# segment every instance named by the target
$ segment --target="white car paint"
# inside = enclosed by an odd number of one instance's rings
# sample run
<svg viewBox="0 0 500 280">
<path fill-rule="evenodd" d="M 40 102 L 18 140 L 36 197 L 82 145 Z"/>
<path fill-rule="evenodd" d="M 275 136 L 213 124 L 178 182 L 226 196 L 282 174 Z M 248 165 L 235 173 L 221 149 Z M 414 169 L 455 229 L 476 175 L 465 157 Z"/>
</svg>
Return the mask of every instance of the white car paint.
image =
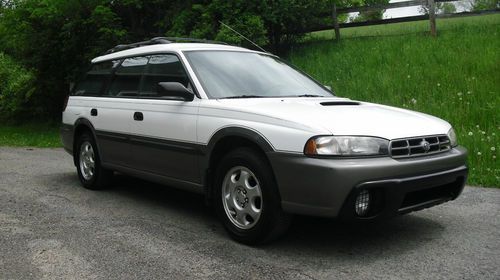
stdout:
<svg viewBox="0 0 500 280">
<path fill-rule="evenodd" d="M 215 50 L 256 52 L 237 47 L 206 44 L 178 44 L 174 43 L 141 47 L 110 54 L 96 58 L 92 62 L 98 62 L 132 56 L 162 53 L 176 53 L 182 60 L 200 96 L 191 102 L 164 100 L 71 96 L 66 110 L 63 115 L 63 123 L 73 125 L 77 119 L 82 117 L 90 120 L 97 130 L 130 134 L 201 144 L 208 144 L 212 136 L 219 130 L 226 127 L 244 127 L 252 130 L 264 137 L 275 150 L 293 153 L 302 153 L 306 141 L 313 136 L 322 135 L 356 135 L 382 137 L 389 140 L 406 137 L 446 134 L 452 126 L 448 123 L 435 117 L 420 113 L 392 107 L 362 102 L 357 106 L 322 106 L 320 102 L 333 101 L 345 101 L 349 99 L 336 97 L 326 98 L 271 98 L 237 99 L 208 99 L 204 91 L 183 52 L 191 50 Z M 144 122 L 133 122 L 132 116 L 135 111 L 144 112 Z M 90 108 L 99 108 L 99 117 L 89 117 Z"/>
</svg>

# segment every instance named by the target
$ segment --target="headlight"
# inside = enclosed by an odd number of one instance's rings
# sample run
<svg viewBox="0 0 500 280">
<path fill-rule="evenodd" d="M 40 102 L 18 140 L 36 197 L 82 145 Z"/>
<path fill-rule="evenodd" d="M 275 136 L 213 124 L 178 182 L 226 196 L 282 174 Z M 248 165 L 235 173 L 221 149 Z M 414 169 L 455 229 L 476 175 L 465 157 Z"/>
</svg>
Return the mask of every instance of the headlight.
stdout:
<svg viewBox="0 0 500 280">
<path fill-rule="evenodd" d="M 453 128 L 452 128 L 448 131 L 447 135 L 450 141 L 451 148 L 452 147 L 456 147 L 458 145 L 457 141 L 457 137 L 455 132 Z"/>
<path fill-rule="evenodd" d="M 304 154 L 310 156 L 365 156 L 388 155 L 388 149 L 389 141 L 385 139 L 372 137 L 344 136 L 322 136 L 309 139 L 306 144 L 304 150 Z"/>
</svg>

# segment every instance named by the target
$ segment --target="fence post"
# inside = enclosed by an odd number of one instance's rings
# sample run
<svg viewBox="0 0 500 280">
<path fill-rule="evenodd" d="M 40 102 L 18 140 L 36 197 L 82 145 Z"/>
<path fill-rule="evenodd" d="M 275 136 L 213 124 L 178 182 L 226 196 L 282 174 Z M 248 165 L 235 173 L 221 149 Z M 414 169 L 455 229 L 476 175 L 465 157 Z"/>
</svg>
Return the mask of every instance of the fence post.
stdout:
<svg viewBox="0 0 500 280">
<path fill-rule="evenodd" d="M 333 3 L 333 9 L 332 13 L 334 26 L 335 34 L 335 41 L 339 42 L 340 40 L 340 32 L 339 25 L 337 17 L 337 12 L 336 5 L 337 4 Z"/>
<path fill-rule="evenodd" d="M 430 26 L 430 30 L 431 36 L 435 37 L 437 35 L 436 24 L 436 19 L 435 6 L 436 8 L 435 1 L 433 0 L 428 0 L 429 14 Z"/>
</svg>

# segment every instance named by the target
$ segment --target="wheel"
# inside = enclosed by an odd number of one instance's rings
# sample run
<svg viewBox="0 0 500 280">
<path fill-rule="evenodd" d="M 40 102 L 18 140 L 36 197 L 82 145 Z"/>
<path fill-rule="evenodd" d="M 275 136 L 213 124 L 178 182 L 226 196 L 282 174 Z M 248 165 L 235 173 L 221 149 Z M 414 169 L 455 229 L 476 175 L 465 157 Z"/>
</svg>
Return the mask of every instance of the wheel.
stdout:
<svg viewBox="0 0 500 280">
<path fill-rule="evenodd" d="M 95 190 L 102 189 L 108 186 L 111 180 L 113 173 L 112 171 L 102 168 L 99 158 L 97 147 L 94 138 L 86 132 L 85 132 L 80 135 L 78 140 L 76 153 L 75 153 L 77 165 L 77 170 L 80 181 L 85 188 Z"/>
<path fill-rule="evenodd" d="M 276 183 L 270 167 L 266 160 L 259 152 L 249 148 L 239 148 L 226 155 L 221 161 L 217 168 L 214 189 L 214 195 L 216 211 L 225 228 L 233 239 L 242 243 L 250 245 L 261 244 L 273 240 L 285 232 L 291 221 L 291 215 L 284 213 L 281 207 L 281 201 Z"/>
</svg>

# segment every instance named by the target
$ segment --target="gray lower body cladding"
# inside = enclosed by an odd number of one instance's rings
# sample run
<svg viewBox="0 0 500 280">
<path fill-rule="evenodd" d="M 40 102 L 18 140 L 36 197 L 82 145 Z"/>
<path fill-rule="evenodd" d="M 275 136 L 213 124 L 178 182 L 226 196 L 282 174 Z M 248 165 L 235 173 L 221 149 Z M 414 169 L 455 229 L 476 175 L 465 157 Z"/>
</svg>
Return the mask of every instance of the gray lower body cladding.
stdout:
<svg viewBox="0 0 500 280">
<path fill-rule="evenodd" d="M 352 197 L 360 190 L 366 188 L 376 189 L 382 193 L 385 201 L 383 207 L 377 217 L 401 214 L 431 206 L 456 198 L 463 188 L 467 175 L 466 159 L 468 151 L 460 146 L 447 152 L 423 157 L 400 159 L 395 159 L 388 157 L 356 159 L 310 158 L 299 154 L 277 153 L 268 153 L 278 184 L 282 200 L 282 206 L 284 210 L 291 213 L 329 217 L 352 217 Z"/>
<path fill-rule="evenodd" d="M 72 155 L 73 153 L 74 130 L 74 126 L 70 125 L 67 125 L 63 124 L 60 129 L 60 135 L 61 141 L 65 150 L 70 154 Z"/>
<path fill-rule="evenodd" d="M 283 209 L 287 212 L 299 214 L 330 217 L 352 217 L 352 198 L 359 190 L 369 188 L 382 193 L 385 200 L 384 208 L 378 217 L 400 214 L 434 205 L 455 198 L 459 195 L 467 177 L 466 157 L 467 153 L 464 148 L 458 147 L 444 153 L 415 158 L 395 159 L 389 157 L 353 159 L 312 158 L 299 154 L 266 151 L 274 172 L 281 196 Z M 102 152 L 104 166 L 132 175 L 158 182 L 171 184 L 176 187 L 187 186 L 181 188 L 201 192 L 205 186 L 199 178 L 206 171 L 209 152 L 203 152 L 207 147 L 128 135 L 115 135 L 98 131 L 95 132 L 99 148 Z M 74 136 L 74 126 L 64 124 L 61 129 L 61 139 L 66 150 L 72 155 Z M 105 156 L 113 155 L 113 150 L 116 155 L 124 156 L 129 152 L 134 164 L 123 164 L 117 156 L 112 159 Z M 416 198 L 425 195 L 428 200 L 420 201 Z"/>
</svg>

